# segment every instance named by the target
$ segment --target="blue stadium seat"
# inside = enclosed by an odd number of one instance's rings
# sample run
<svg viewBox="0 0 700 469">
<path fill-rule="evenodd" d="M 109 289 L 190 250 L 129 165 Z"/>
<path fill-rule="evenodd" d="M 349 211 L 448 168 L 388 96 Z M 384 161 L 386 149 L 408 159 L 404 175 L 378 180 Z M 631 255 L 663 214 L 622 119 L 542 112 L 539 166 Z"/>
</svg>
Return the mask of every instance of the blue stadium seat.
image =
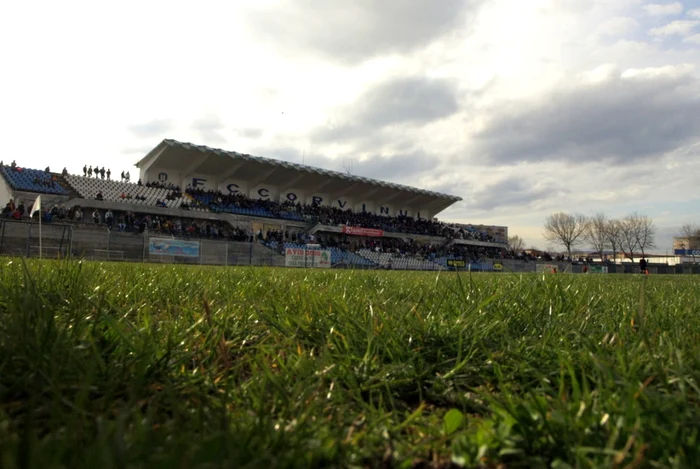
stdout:
<svg viewBox="0 0 700 469">
<path fill-rule="evenodd" d="M 205 206 L 209 206 L 213 211 L 220 212 L 225 212 L 234 214 L 272 218 L 278 218 L 305 222 L 306 220 L 302 215 L 296 212 L 281 210 L 277 210 L 271 211 L 262 206 L 242 207 L 227 204 L 223 205 L 212 203 L 215 197 L 213 194 L 192 194 L 192 197 L 198 202 Z"/>
<path fill-rule="evenodd" d="M 44 171 L 26 168 L 17 168 L 20 170 L 14 170 L 9 167 L 3 165 L 0 169 L 0 171 L 13 189 L 52 194 L 66 195 L 68 192 L 56 182 L 50 179 L 52 176 Z M 50 181 L 50 186 L 35 182 L 37 178 L 42 181 Z"/>
</svg>

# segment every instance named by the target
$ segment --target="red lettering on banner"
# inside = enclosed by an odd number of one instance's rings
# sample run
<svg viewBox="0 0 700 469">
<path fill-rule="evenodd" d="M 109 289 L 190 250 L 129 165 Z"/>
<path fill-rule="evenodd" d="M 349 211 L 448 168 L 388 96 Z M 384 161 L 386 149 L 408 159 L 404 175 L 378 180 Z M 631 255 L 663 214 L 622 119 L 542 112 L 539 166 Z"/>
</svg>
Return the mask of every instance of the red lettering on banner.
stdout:
<svg viewBox="0 0 700 469">
<path fill-rule="evenodd" d="M 384 233 L 383 234 L 383 230 L 377 229 L 366 228 L 343 225 L 342 230 L 343 233 L 351 235 L 363 236 L 378 237 L 382 237 Z"/>
</svg>

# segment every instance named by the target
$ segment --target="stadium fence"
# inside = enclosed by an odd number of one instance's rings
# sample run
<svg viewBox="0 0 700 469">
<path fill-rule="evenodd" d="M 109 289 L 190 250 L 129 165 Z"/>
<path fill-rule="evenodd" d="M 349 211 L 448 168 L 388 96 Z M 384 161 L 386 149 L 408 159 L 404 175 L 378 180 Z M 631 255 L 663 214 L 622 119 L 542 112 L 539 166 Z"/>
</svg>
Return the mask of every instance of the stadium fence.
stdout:
<svg viewBox="0 0 700 469">
<path fill-rule="evenodd" d="M 109 230 L 105 225 L 89 226 L 51 223 L 42 225 L 42 257 L 49 259 L 79 258 L 100 261 L 147 262 L 152 263 L 237 266 L 285 266 L 285 255 L 278 250 L 274 250 L 256 241 L 244 242 L 191 238 L 175 238 L 156 233 L 134 233 Z M 35 222 L 7 220 L 0 220 L 0 256 L 39 257 L 39 225 Z M 583 273 L 584 266 L 576 263 L 560 262 L 540 262 L 509 259 L 486 259 L 460 269 L 477 271 L 538 272 L 538 264 L 556 265 L 559 273 Z M 194 255 L 176 255 L 167 252 L 161 253 L 152 252 L 151 244 L 158 239 L 178 243 L 194 241 L 198 243 L 198 252 Z M 700 274 L 700 265 L 683 265 L 649 264 L 650 274 Z M 639 273 L 637 263 L 607 264 L 609 273 Z M 378 268 L 346 261 L 332 266 L 336 268 L 368 269 Z M 435 270 L 441 270 L 436 264 Z"/>
</svg>

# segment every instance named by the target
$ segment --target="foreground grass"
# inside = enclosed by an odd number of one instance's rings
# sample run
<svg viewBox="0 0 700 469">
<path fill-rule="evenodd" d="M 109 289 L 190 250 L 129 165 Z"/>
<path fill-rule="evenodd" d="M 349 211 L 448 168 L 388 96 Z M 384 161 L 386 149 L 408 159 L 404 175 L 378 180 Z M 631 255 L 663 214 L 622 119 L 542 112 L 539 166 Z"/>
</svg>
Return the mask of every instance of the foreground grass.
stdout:
<svg viewBox="0 0 700 469">
<path fill-rule="evenodd" d="M 423 467 L 690 467 L 700 462 L 700 346 L 700 282 L 691 277 L 633 276 L 469 275 L 218 268 L 7 261 L 0 266 L 0 468 L 14 468 Z"/>
</svg>

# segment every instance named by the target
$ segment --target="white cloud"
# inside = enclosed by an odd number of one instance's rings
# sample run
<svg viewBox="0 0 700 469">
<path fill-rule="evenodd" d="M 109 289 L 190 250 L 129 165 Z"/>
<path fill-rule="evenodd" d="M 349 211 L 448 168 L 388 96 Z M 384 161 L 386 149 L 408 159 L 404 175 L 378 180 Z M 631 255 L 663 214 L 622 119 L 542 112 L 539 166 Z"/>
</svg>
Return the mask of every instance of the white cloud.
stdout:
<svg viewBox="0 0 700 469">
<path fill-rule="evenodd" d="M 642 7 L 649 15 L 654 16 L 664 16 L 677 15 L 683 12 L 684 8 L 682 2 L 673 2 L 675 3 L 661 4 L 647 4 Z"/>
<path fill-rule="evenodd" d="M 322 8 L 311 8 L 313 1 L 253 0 L 230 2 L 211 0 L 195 7 L 186 2 L 123 0 L 116 10 L 88 0 L 5 2 L 0 17 L 0 42 L 14 46 L 0 49 L 0 64 L 18 73 L 0 74 L 0 89 L 5 91 L 0 113 L 4 152 L 28 167 L 65 166 L 73 172 L 98 161 L 114 171 L 126 170 L 164 137 L 299 162 L 305 149 L 307 164 L 313 157 L 336 170 L 344 157 L 362 161 L 376 157 L 383 178 L 464 196 L 465 202 L 440 215 L 448 220 L 509 225 L 512 233 L 526 234 L 529 244 L 546 246 L 540 237 L 542 220 L 552 210 L 608 211 L 616 217 L 659 200 L 681 205 L 700 181 L 700 156 L 672 152 L 676 140 L 686 145 L 687 130 L 679 124 L 688 120 L 635 120 L 613 103 L 643 81 L 676 80 L 674 90 L 625 101 L 628 110 L 636 101 L 669 110 L 664 116 L 676 117 L 667 100 L 677 103 L 700 72 L 681 65 L 697 62 L 697 48 L 653 39 L 671 37 L 692 44 L 700 43 L 697 27 L 700 10 L 690 10 L 684 21 L 668 23 L 684 10 L 668 0 L 464 0 L 466 15 L 434 13 L 434 0 L 412 0 L 412 17 L 394 13 L 401 8 L 365 0 L 336 8 L 335 2 L 316 0 Z M 505 126 L 494 138 L 527 146 L 535 136 L 567 153 L 542 163 L 489 164 L 473 137 L 493 125 L 495 109 L 501 119 L 525 114 L 519 130 Z M 370 101 L 377 96 L 376 85 L 411 78 L 451 82 L 457 108 L 421 121 L 421 107 L 434 111 L 437 101 L 418 87 L 398 87 L 386 96 L 396 101 L 375 113 Z M 634 164 L 645 173 L 571 157 L 595 147 L 600 135 L 585 138 L 595 127 L 626 151 L 639 139 L 653 156 Z M 544 132 L 535 118 L 555 100 L 567 103 L 548 123 L 557 130 L 556 120 L 584 122 L 569 134 Z M 323 126 L 340 128 L 354 115 L 362 135 L 324 142 L 315 136 Z M 425 153 L 431 166 L 405 164 L 394 172 L 390 165 Z M 597 106 L 616 112 L 617 120 L 601 112 L 598 118 L 580 119 Z M 666 169 L 669 151 L 680 168 Z M 598 89 L 611 88 L 611 93 L 596 101 Z M 252 8 L 257 12 L 258 23 L 246 21 Z M 651 38 L 638 33 L 656 27 Z M 573 91 L 588 99 L 570 100 Z M 351 59 L 340 60 L 332 54 L 344 54 Z M 682 139 L 673 134 L 676 128 L 683 130 Z M 278 34 L 278 25 L 285 26 L 285 36 Z M 648 184 L 640 193 L 638 179 Z M 488 189 L 503 191 L 490 197 Z M 371 119 L 386 118 L 381 126 Z"/>
<path fill-rule="evenodd" d="M 700 20 L 677 20 L 660 27 L 651 29 L 649 33 L 653 36 L 687 36 L 694 30 L 696 26 L 700 25 Z"/>
<path fill-rule="evenodd" d="M 620 76 L 620 72 L 618 68 L 615 64 L 604 64 L 589 71 L 585 71 L 581 73 L 580 78 L 581 82 L 585 84 L 593 84 L 605 82 Z"/>
<path fill-rule="evenodd" d="M 639 24 L 634 18 L 628 17 L 617 17 L 615 18 L 611 18 L 602 22 L 595 31 L 600 35 L 609 36 L 625 36 L 637 28 Z"/>
</svg>

